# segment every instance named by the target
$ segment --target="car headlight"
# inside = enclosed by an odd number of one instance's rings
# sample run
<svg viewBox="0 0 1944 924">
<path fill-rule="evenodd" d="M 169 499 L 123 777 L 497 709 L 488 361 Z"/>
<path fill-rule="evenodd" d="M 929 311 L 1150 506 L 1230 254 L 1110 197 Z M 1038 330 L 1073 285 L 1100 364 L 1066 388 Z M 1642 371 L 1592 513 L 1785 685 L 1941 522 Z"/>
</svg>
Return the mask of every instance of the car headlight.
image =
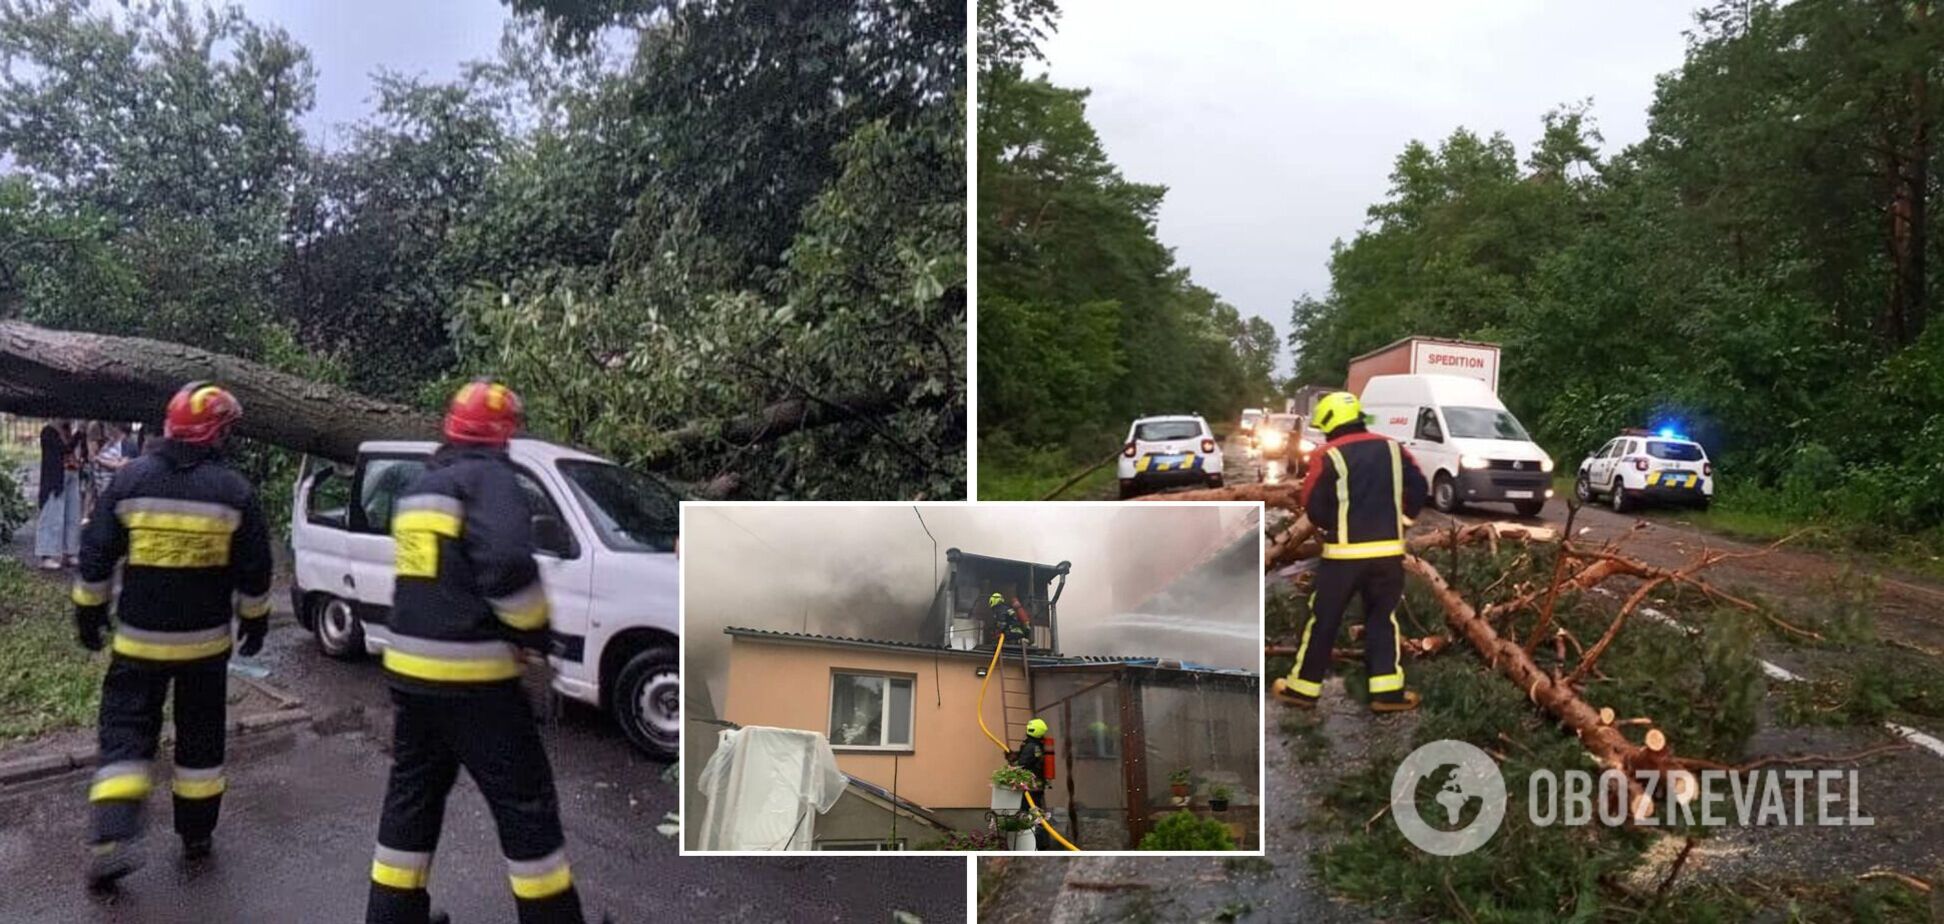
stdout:
<svg viewBox="0 0 1944 924">
<path fill-rule="evenodd" d="M 1542 472 L 1553 472 L 1555 464 L 1553 460 L 1549 458 L 1542 458 L 1540 466 Z"/>
<path fill-rule="evenodd" d="M 1301 439 L 1298 445 L 1300 452 L 1305 455 L 1312 453 L 1316 449 L 1316 445 L 1311 441 L 1307 439 Z"/>
<path fill-rule="evenodd" d="M 1489 466 L 1489 460 L 1483 457 L 1468 455 L 1463 455 L 1460 461 L 1461 467 L 1468 469 L 1483 469 Z"/>
</svg>

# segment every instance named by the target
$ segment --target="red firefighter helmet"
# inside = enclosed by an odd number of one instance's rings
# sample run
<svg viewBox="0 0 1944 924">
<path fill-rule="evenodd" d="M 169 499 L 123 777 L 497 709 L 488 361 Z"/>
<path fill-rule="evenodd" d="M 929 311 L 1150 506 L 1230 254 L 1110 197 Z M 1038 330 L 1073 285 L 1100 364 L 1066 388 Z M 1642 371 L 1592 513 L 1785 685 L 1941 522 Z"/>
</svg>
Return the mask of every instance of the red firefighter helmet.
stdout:
<svg viewBox="0 0 1944 924">
<path fill-rule="evenodd" d="M 194 382 L 182 387 L 171 399 L 165 412 L 164 438 L 187 444 L 208 445 L 219 443 L 241 418 L 243 413 L 241 403 L 226 389 L 209 382 Z"/>
<path fill-rule="evenodd" d="M 478 379 L 460 388 L 453 398 L 444 419 L 443 433 L 447 441 L 452 443 L 503 447 L 521 427 L 523 422 L 523 405 L 517 394 L 505 386 L 487 379 Z"/>
</svg>

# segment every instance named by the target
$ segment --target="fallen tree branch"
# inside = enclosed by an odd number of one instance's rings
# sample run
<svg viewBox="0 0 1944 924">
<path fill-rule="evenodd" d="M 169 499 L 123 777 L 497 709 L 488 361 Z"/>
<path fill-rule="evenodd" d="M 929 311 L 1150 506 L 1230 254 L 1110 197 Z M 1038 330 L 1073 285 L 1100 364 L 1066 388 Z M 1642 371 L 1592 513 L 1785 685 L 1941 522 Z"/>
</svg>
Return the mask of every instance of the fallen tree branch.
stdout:
<svg viewBox="0 0 1944 924">
<path fill-rule="evenodd" d="M 1044 496 L 1039 499 L 1042 501 L 1051 501 L 1096 470 L 1112 462 L 1121 454 L 1121 450 L 1117 449 L 1099 461 L 1083 469 L 1072 476 Z"/>
<path fill-rule="evenodd" d="M 1156 494 L 1143 495 L 1132 500 L 1169 502 L 1186 501 L 1258 501 L 1299 515 L 1302 511 L 1300 500 L 1300 486 L 1292 483 L 1272 484 L 1257 483 Z"/>
</svg>

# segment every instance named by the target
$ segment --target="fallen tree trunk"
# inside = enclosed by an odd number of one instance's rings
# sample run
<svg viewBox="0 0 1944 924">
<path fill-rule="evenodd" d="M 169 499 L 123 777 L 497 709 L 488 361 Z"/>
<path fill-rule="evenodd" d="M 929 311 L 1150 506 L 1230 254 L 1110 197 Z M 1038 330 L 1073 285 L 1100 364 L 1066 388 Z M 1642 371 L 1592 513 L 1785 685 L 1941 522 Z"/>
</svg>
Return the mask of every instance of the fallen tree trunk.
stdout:
<svg viewBox="0 0 1944 924">
<path fill-rule="evenodd" d="M 1659 765 L 1665 758 L 1649 754 L 1646 749 L 1627 740 L 1618 729 L 1602 720 L 1602 713 L 1586 703 L 1567 684 L 1556 682 L 1554 677 L 1539 667 L 1516 641 L 1504 638 L 1449 586 L 1433 566 L 1412 554 L 1404 557 L 1405 568 L 1427 584 L 1439 604 L 1454 635 L 1466 639 L 1493 669 L 1515 684 L 1531 701 L 1548 712 L 1573 732 L 1604 768 L 1627 772 L 1630 795 L 1629 806 L 1632 817 L 1641 817 L 1648 808 L 1641 785 L 1631 777 L 1633 769 Z"/>
<path fill-rule="evenodd" d="M 1133 500 L 1146 501 L 1259 501 L 1271 507 L 1278 507 L 1293 513 L 1300 513 L 1300 486 L 1295 484 L 1264 484 L 1258 483 L 1142 496 Z"/>
<path fill-rule="evenodd" d="M 354 461 L 359 443 L 382 439 L 438 439 L 438 415 L 286 373 L 245 359 L 166 341 L 47 329 L 16 321 L 0 321 L 0 411 L 30 416 L 157 422 L 170 396 L 184 383 L 200 380 L 218 381 L 237 395 L 247 411 L 237 431 L 243 436 L 341 462 Z M 793 397 L 745 414 L 690 425 L 647 437 L 644 464 L 655 469 L 703 454 L 720 444 L 747 446 L 772 441 L 803 429 L 887 415 L 907 403 L 891 396 L 858 394 L 831 398 Z M 718 480 L 707 491 L 734 489 Z"/>
<path fill-rule="evenodd" d="M 199 380 L 219 381 L 237 395 L 247 411 L 238 433 L 294 450 L 343 461 L 354 459 L 358 443 L 372 439 L 432 439 L 438 435 L 438 418 L 417 409 L 374 399 L 338 387 L 311 381 L 246 360 L 193 347 L 149 339 L 52 330 L 10 320 L 0 326 L 0 410 L 29 416 L 157 422 L 170 396 L 184 383 Z"/>
</svg>

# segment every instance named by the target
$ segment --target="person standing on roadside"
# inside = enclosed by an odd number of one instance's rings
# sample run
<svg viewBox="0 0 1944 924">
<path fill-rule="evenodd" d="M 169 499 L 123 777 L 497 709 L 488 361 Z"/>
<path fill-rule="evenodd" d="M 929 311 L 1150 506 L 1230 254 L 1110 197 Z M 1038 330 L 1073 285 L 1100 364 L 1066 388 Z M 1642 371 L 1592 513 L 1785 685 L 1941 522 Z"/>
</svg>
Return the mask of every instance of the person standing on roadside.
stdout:
<svg viewBox="0 0 1944 924">
<path fill-rule="evenodd" d="M 77 447 L 78 439 L 70 420 L 51 420 L 40 431 L 40 456 L 37 506 L 39 510 L 35 536 L 35 552 L 43 569 L 51 571 L 73 563 L 79 551 L 83 503 Z"/>
</svg>

